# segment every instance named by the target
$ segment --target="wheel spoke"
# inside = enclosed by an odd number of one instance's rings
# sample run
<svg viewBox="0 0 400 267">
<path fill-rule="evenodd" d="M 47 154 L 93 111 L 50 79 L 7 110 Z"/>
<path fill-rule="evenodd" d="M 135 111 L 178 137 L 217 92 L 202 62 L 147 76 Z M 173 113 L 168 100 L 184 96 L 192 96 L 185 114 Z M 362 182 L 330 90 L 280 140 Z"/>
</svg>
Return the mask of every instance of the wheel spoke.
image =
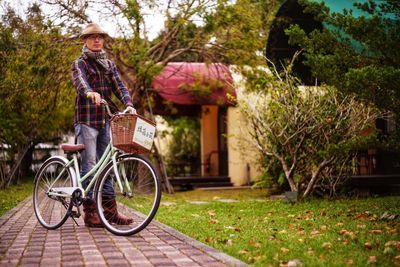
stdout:
<svg viewBox="0 0 400 267">
<path fill-rule="evenodd" d="M 51 190 L 51 186 L 57 187 L 72 186 L 72 178 L 68 169 L 64 169 L 65 162 L 58 158 L 52 158 L 43 165 L 39 171 L 36 179 L 33 200 L 35 213 L 40 223 L 47 229 L 56 229 L 64 223 L 68 216 L 69 211 L 71 208 L 71 199 L 67 199 L 50 195 L 47 194 Z M 62 175 L 59 174 L 63 171 Z"/>
<path fill-rule="evenodd" d="M 97 192 L 97 202 L 99 206 L 99 215 L 107 229 L 118 235 L 130 235 L 138 232 L 145 228 L 154 216 L 158 208 L 161 196 L 159 179 L 156 171 L 152 165 L 148 160 L 138 156 L 130 155 L 123 155 L 118 160 L 117 165 L 124 188 L 124 193 L 117 192 L 115 200 L 118 204 L 117 212 L 134 221 L 127 225 L 125 221 L 116 219 L 115 214 L 110 214 L 110 188 L 119 188 L 117 184 L 116 177 L 112 163 L 109 164 L 101 175 L 101 180 L 96 186 Z M 125 177 L 129 185 L 128 187 L 125 183 Z"/>
</svg>

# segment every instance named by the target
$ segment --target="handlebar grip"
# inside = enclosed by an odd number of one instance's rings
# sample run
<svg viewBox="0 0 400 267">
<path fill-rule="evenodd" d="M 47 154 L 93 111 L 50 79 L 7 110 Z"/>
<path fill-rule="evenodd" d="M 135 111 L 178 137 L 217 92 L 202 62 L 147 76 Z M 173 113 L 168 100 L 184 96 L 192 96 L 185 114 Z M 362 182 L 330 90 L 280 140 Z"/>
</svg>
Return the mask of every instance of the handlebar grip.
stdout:
<svg viewBox="0 0 400 267">
<path fill-rule="evenodd" d="M 101 104 L 105 105 L 107 112 L 111 118 L 113 115 L 109 107 L 109 105 L 105 99 L 101 99 L 100 102 Z"/>
</svg>

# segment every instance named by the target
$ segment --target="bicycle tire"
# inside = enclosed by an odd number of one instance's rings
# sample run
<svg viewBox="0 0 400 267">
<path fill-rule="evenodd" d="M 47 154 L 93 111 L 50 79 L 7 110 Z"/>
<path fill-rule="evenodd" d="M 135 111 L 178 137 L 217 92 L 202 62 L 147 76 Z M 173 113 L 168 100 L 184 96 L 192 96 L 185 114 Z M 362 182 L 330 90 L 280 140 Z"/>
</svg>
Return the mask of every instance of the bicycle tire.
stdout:
<svg viewBox="0 0 400 267">
<path fill-rule="evenodd" d="M 52 230 L 56 229 L 65 223 L 72 209 L 72 200 L 70 197 L 69 199 L 61 197 L 52 197 L 48 196 L 47 192 L 50 186 L 55 182 L 55 178 L 60 174 L 63 169 L 66 170 L 53 186 L 60 187 L 73 186 L 74 182 L 69 168 L 65 168 L 66 162 L 64 158 L 56 156 L 50 158 L 44 163 L 36 174 L 33 193 L 33 205 L 35 214 L 41 225 L 47 229 Z"/>
<path fill-rule="evenodd" d="M 106 166 L 96 184 L 95 191 L 95 196 L 98 212 L 100 219 L 107 230 L 116 235 L 126 236 L 135 234 L 143 230 L 153 219 L 158 209 L 161 198 L 161 189 L 159 176 L 157 171 L 149 160 L 143 156 L 131 154 L 124 154 L 116 158 L 118 171 L 120 173 L 124 170 L 133 195 L 129 196 L 125 190 L 123 193 L 118 192 L 119 188 L 118 184 L 115 178 L 113 163 L 111 162 Z M 130 225 L 119 225 L 113 214 L 107 213 L 104 207 L 108 207 L 108 201 L 112 201 L 114 197 L 118 205 L 118 212 L 130 217 L 133 221 Z M 110 195 L 108 191 L 103 189 L 107 186 L 107 183 L 112 183 L 116 196 Z"/>
</svg>

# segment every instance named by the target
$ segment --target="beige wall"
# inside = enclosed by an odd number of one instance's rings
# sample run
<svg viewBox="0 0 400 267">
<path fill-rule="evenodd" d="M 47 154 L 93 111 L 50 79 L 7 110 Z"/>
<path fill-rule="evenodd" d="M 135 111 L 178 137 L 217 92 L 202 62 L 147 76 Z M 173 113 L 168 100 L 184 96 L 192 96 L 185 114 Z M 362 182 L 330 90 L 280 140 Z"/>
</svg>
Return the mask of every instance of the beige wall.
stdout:
<svg viewBox="0 0 400 267">
<path fill-rule="evenodd" d="M 217 176 L 219 173 L 218 163 L 219 161 L 217 150 L 218 152 L 218 106 L 212 105 L 202 105 L 201 124 L 201 161 L 202 165 L 201 172 L 202 175 L 206 175 Z M 209 168 L 206 167 L 207 159 L 211 155 Z"/>
<path fill-rule="evenodd" d="M 227 122 L 228 150 L 228 164 L 229 174 L 232 183 L 236 186 L 245 185 L 247 184 L 262 173 L 260 164 L 258 163 L 260 159 L 259 153 L 256 148 L 251 136 L 248 132 L 245 118 L 238 107 L 228 107 L 227 117 L 228 123 Z M 238 101 L 245 98 L 250 96 L 244 94 L 244 77 L 238 72 L 234 66 L 231 66 L 230 68 L 236 91 Z"/>
<path fill-rule="evenodd" d="M 235 107 L 229 107 L 227 116 L 228 120 L 228 161 L 229 174 L 232 183 L 236 186 L 246 185 L 257 176 L 261 174 L 260 167 L 257 163 L 259 159 L 257 150 L 252 142 L 249 134 L 246 129 L 247 129 L 244 116 L 241 113 L 239 108 Z"/>
</svg>

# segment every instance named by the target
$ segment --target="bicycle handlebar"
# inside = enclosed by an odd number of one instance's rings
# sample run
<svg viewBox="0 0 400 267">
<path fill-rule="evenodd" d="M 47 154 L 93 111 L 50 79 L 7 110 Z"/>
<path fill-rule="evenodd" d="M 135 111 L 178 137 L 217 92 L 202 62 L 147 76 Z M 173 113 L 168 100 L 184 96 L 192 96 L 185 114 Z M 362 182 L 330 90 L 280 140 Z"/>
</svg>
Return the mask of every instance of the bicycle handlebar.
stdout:
<svg viewBox="0 0 400 267">
<path fill-rule="evenodd" d="M 107 112 L 109 115 L 111 117 L 115 115 L 117 115 L 115 114 L 113 114 L 110 109 L 108 102 L 104 99 L 102 99 L 101 98 L 100 103 L 105 105 Z M 121 114 L 125 114 L 126 113 L 126 109 L 125 111 L 119 112 L 117 114 Z"/>
<path fill-rule="evenodd" d="M 101 98 L 100 103 L 105 105 L 107 112 L 111 118 L 113 115 L 106 100 L 102 99 Z"/>
</svg>

